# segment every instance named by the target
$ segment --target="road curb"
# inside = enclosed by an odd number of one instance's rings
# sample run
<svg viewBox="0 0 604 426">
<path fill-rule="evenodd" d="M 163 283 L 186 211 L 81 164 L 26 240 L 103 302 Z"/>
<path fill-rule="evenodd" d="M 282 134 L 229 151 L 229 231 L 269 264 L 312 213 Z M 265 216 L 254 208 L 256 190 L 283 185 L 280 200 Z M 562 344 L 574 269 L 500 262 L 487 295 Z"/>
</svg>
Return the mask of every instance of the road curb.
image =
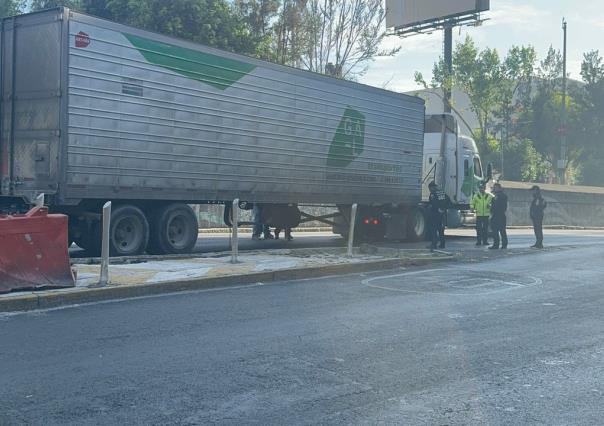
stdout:
<svg viewBox="0 0 604 426">
<path fill-rule="evenodd" d="M 145 296 L 215 288 L 225 288 L 248 284 L 277 282 L 282 281 L 315 278 L 356 273 L 371 272 L 394 269 L 406 266 L 420 266 L 446 260 L 454 260 L 454 257 L 440 257 L 438 258 L 397 258 L 346 264 L 341 264 L 302 268 L 295 268 L 282 270 L 215 277 L 209 277 L 180 281 L 124 286 L 110 286 L 102 288 L 83 288 L 71 291 L 44 291 L 12 297 L 0 298 L 0 313 L 29 311 L 103 301 L 124 299 Z"/>
</svg>

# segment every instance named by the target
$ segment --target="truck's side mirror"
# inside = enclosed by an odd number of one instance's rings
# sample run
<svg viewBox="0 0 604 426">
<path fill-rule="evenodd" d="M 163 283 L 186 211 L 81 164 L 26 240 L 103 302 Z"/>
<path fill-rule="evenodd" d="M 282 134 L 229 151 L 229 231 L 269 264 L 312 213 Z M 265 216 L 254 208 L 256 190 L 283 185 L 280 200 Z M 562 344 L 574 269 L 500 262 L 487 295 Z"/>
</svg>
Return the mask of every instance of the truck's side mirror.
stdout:
<svg viewBox="0 0 604 426">
<path fill-rule="evenodd" d="M 493 168 L 492 163 L 488 163 L 487 166 L 487 170 L 486 174 L 487 182 L 491 180 L 493 176 Z"/>
</svg>

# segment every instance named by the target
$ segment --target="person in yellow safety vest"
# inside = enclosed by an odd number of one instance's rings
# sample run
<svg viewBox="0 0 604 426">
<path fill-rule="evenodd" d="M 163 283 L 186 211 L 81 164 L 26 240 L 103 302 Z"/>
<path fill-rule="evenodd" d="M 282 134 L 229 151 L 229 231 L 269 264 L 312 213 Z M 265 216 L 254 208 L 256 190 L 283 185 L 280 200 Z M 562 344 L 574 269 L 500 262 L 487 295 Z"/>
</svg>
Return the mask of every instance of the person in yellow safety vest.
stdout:
<svg viewBox="0 0 604 426">
<path fill-rule="evenodd" d="M 475 246 L 488 245 L 489 218 L 491 213 L 491 206 L 493 198 L 494 198 L 492 194 L 486 192 L 486 183 L 480 183 L 480 192 L 473 197 L 470 205 L 472 210 L 474 210 L 476 215 L 476 224 L 477 242 Z"/>
</svg>

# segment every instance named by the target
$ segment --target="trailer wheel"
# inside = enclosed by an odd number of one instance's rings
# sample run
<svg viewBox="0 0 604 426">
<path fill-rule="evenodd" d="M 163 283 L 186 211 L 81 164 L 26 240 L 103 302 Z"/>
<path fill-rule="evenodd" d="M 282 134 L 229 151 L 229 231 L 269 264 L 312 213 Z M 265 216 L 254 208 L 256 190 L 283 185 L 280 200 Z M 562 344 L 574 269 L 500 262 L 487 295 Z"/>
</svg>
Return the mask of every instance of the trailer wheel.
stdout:
<svg viewBox="0 0 604 426">
<path fill-rule="evenodd" d="M 144 214 L 138 207 L 131 205 L 122 205 L 114 209 L 111 214 L 110 233 L 110 252 L 112 256 L 134 256 L 139 255 L 145 252 L 149 239 L 149 224 Z"/>
<path fill-rule="evenodd" d="M 151 228 L 151 234 L 148 248 L 148 252 L 152 254 L 179 254 L 190 253 L 196 244 L 198 236 L 198 222 L 194 212 L 187 204 L 171 204 L 159 208 L 150 216 Z"/>
<path fill-rule="evenodd" d="M 426 211 L 420 207 L 416 207 L 411 210 L 408 223 L 409 225 L 408 234 L 410 241 L 424 241 L 427 236 L 427 227 L 428 227 Z"/>
</svg>

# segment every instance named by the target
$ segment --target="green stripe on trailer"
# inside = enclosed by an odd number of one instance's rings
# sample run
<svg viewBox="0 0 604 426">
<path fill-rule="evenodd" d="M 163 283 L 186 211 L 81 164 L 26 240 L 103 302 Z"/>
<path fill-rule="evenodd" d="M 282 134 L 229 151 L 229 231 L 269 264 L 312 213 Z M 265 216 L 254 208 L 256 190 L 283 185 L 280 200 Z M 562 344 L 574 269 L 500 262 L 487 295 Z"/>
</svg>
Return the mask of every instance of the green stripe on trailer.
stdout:
<svg viewBox="0 0 604 426">
<path fill-rule="evenodd" d="M 187 77 L 207 84 L 221 90 L 225 90 L 256 68 L 255 65 L 215 55 L 160 42 L 126 33 L 122 33 L 129 41 L 143 56 L 149 62 Z"/>
</svg>

